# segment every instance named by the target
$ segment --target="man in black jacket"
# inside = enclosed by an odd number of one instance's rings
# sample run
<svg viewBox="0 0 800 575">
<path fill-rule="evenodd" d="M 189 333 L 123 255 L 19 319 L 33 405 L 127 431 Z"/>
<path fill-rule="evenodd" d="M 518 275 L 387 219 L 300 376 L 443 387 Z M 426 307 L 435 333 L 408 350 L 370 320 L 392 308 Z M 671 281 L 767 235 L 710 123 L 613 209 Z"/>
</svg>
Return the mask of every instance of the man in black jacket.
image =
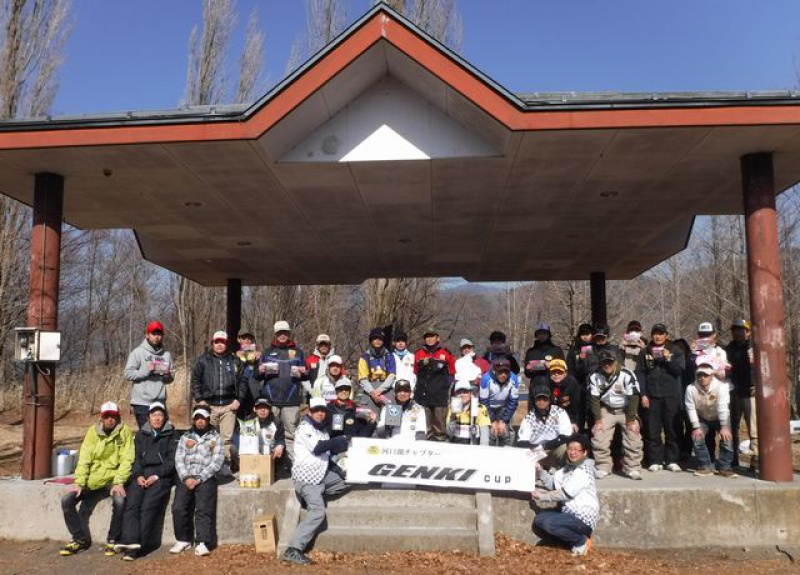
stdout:
<svg viewBox="0 0 800 575">
<path fill-rule="evenodd" d="M 668 340 L 667 326 L 658 322 L 651 328 L 651 340 L 638 356 L 637 363 L 637 375 L 641 388 L 641 404 L 647 421 L 645 427 L 649 471 L 654 472 L 664 469 L 675 472 L 682 470 L 679 464 L 681 419 L 680 407 L 682 387 L 681 383 L 685 362 L 682 350 Z M 662 444 L 662 429 L 665 437 Z"/>
<path fill-rule="evenodd" d="M 746 427 L 750 442 L 749 449 L 744 452 L 752 456 L 758 453 L 758 439 L 755 400 L 755 382 L 753 378 L 753 350 L 750 338 L 750 321 L 742 319 L 733 321 L 730 328 L 732 339 L 725 349 L 731 367 L 730 376 L 732 386 L 730 402 L 731 429 L 733 438 L 734 466 L 738 466 L 739 448 L 740 440 L 739 436 L 741 419 L 744 418 Z"/>
<path fill-rule="evenodd" d="M 236 423 L 236 412 L 247 393 L 247 380 L 241 361 L 229 351 L 227 332 L 218 330 L 212 337 L 212 349 L 196 359 L 191 378 L 192 397 L 198 406 L 209 406 L 211 414 L 211 424 L 218 429 L 224 441 L 225 457 L 228 466 L 223 466 L 224 472 L 229 473 L 230 445 Z"/>
<path fill-rule="evenodd" d="M 583 429 L 585 423 L 584 394 L 579 383 L 567 370 L 566 362 L 562 359 L 555 359 L 550 362 L 549 376 L 537 376 L 531 383 L 531 389 L 540 384 L 547 385 L 551 391 L 551 403 L 566 411 L 571 421 L 574 434 Z M 529 411 L 533 409 L 533 402 L 529 402 Z"/>
<path fill-rule="evenodd" d="M 148 420 L 136 434 L 134 439 L 135 457 L 127 492 L 121 540 L 113 547 L 116 552 L 124 551 L 123 559 L 130 561 L 151 550 L 158 549 L 161 541 L 161 530 L 155 528 L 162 524 L 175 472 L 175 454 L 178 436 L 168 418 L 164 403 L 156 402 L 149 406 Z"/>
<path fill-rule="evenodd" d="M 545 323 L 540 323 L 534 333 L 535 340 L 534 345 L 527 350 L 524 359 L 524 373 L 530 380 L 539 375 L 547 376 L 551 360 L 558 359 L 564 360 L 565 356 L 562 348 L 553 343 L 549 324 Z"/>
</svg>

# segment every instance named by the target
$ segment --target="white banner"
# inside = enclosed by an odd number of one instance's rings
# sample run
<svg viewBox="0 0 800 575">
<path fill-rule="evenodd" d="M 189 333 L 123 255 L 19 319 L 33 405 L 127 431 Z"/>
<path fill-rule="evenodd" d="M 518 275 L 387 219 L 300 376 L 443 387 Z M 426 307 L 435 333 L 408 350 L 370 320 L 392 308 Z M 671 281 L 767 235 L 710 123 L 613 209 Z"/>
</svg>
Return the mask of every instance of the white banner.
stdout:
<svg viewBox="0 0 800 575">
<path fill-rule="evenodd" d="M 362 438 L 353 438 L 347 454 L 347 483 L 365 483 L 374 482 L 434 486 L 473 490 L 483 489 L 530 492 L 535 488 L 535 466 L 536 456 L 528 449 L 509 447 L 486 447 L 426 441 L 406 441 Z"/>
</svg>

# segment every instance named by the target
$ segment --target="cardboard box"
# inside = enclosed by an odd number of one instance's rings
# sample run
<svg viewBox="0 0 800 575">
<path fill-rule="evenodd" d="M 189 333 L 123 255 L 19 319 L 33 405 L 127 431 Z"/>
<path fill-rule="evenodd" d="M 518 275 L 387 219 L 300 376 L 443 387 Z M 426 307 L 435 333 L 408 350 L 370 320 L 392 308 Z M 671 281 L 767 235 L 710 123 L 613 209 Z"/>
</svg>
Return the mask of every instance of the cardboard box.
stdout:
<svg viewBox="0 0 800 575">
<path fill-rule="evenodd" d="M 259 437 L 256 435 L 240 435 L 239 440 L 239 455 L 259 455 Z"/>
<path fill-rule="evenodd" d="M 264 514 L 256 517 L 253 521 L 253 526 L 255 549 L 256 553 L 267 553 L 276 552 L 277 544 L 276 521 L 274 515 L 268 514 Z"/>
<path fill-rule="evenodd" d="M 240 455 L 240 475 L 249 475 L 254 474 L 260 476 L 260 487 L 270 486 L 274 481 L 274 461 L 270 455 Z"/>
</svg>

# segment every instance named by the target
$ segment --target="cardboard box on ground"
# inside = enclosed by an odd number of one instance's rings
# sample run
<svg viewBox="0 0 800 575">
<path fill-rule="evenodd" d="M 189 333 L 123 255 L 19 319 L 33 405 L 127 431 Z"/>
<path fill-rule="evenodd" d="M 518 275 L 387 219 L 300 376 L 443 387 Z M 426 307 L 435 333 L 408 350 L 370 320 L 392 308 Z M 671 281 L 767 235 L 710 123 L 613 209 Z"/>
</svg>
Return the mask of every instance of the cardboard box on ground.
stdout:
<svg viewBox="0 0 800 575">
<path fill-rule="evenodd" d="M 240 476 L 258 475 L 260 479 L 260 487 L 270 486 L 274 481 L 274 461 L 271 455 L 240 455 L 240 466 L 239 470 Z"/>
<path fill-rule="evenodd" d="M 253 521 L 253 528 L 256 553 L 265 553 L 274 552 L 277 547 L 277 542 L 276 523 L 274 515 L 270 514 L 265 514 L 256 517 Z"/>
</svg>

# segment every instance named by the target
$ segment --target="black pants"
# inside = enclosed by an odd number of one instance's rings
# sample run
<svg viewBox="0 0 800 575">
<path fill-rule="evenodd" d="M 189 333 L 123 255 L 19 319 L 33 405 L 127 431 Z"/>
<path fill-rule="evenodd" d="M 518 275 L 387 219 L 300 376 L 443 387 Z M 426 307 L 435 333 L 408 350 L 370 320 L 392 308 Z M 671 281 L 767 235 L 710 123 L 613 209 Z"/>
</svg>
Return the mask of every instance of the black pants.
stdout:
<svg viewBox="0 0 800 575">
<path fill-rule="evenodd" d="M 649 464 L 666 465 L 673 463 L 678 463 L 680 455 L 680 447 L 679 432 L 681 424 L 680 399 L 677 395 L 666 397 L 649 397 L 650 405 L 646 412 L 647 419 L 645 428 L 647 433 L 646 439 Z M 662 429 L 665 437 L 662 443 Z"/>
<path fill-rule="evenodd" d="M 149 405 L 137 405 L 135 404 L 131 406 L 139 428 L 140 430 L 149 420 Z"/>
<path fill-rule="evenodd" d="M 109 485 L 93 490 L 83 488 L 79 496 L 74 491 L 62 496 L 61 504 L 65 522 L 73 540 L 91 544 L 91 534 L 89 526 L 89 520 L 97 504 L 106 497 L 112 497 L 112 515 L 107 537 L 108 542 L 117 542 L 121 534 L 122 521 L 125 504 L 125 496 L 111 496 L 110 491 L 113 486 Z"/>
<path fill-rule="evenodd" d="M 205 543 L 209 548 L 217 545 L 216 520 L 218 486 L 216 478 L 212 478 L 197 485 L 193 490 L 189 490 L 182 481 L 176 485 L 175 496 L 172 507 L 173 523 L 176 540 L 186 542 Z"/>
<path fill-rule="evenodd" d="M 145 549 L 155 548 L 160 545 L 161 538 L 157 526 L 163 526 L 163 520 L 171 487 L 171 480 L 162 478 L 146 490 L 133 481 L 127 490 L 127 498 L 123 522 L 122 533 L 120 542 L 125 544 L 138 543 Z"/>
</svg>

